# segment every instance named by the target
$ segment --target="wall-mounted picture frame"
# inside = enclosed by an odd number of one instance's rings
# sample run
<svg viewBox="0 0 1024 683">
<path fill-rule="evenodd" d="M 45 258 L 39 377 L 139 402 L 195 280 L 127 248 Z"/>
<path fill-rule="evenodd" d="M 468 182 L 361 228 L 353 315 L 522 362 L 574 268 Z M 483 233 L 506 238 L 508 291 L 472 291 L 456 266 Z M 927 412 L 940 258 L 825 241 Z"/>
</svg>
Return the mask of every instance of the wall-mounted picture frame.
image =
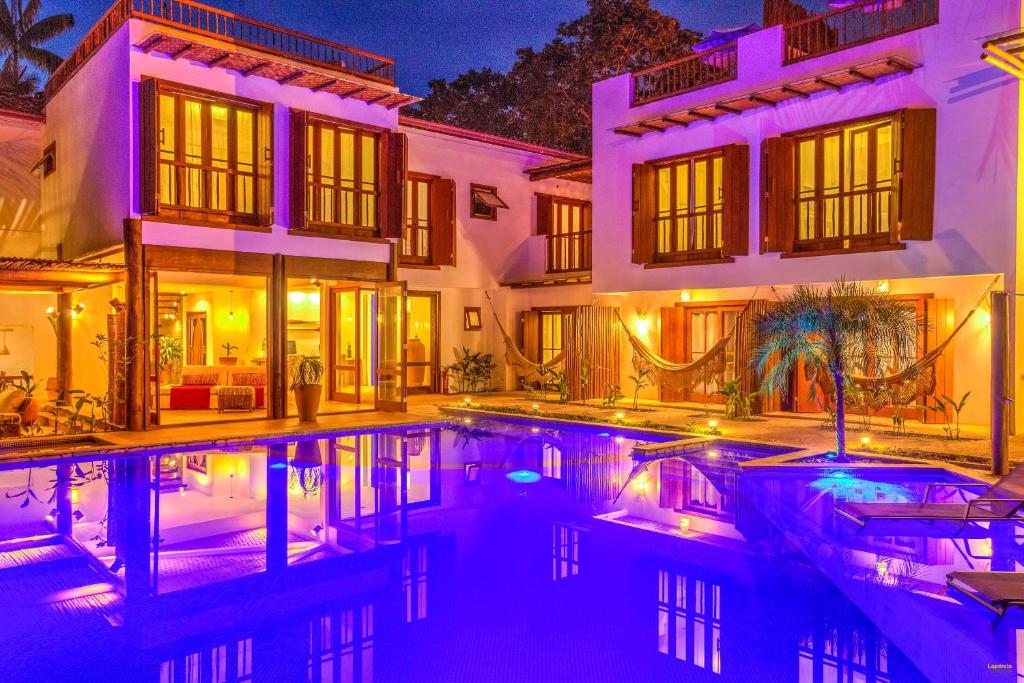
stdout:
<svg viewBox="0 0 1024 683">
<path fill-rule="evenodd" d="M 482 329 L 482 312 L 480 307 L 464 307 L 464 331 L 478 331 Z"/>
</svg>

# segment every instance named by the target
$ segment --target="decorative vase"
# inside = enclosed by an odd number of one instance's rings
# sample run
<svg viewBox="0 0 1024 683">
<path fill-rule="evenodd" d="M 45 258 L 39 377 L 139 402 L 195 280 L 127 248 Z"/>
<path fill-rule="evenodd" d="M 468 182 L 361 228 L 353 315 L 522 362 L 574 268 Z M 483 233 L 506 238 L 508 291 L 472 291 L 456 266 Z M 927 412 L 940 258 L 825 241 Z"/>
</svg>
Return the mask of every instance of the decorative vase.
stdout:
<svg viewBox="0 0 1024 683">
<path fill-rule="evenodd" d="M 223 366 L 232 367 L 236 366 L 238 361 L 238 357 L 231 356 L 219 357 L 219 364 Z"/>
<path fill-rule="evenodd" d="M 293 390 L 296 403 L 299 420 L 303 422 L 307 422 L 316 421 L 321 398 L 322 388 L 322 384 L 310 384 L 297 387 Z"/>
</svg>

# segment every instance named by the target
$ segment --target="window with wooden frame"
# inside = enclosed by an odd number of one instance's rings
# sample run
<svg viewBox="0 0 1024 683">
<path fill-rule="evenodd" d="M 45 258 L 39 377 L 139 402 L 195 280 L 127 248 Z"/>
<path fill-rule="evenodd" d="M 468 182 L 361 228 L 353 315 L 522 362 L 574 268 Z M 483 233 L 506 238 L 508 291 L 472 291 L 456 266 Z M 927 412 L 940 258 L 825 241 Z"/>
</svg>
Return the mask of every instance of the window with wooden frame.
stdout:
<svg viewBox="0 0 1024 683">
<path fill-rule="evenodd" d="M 849 252 L 902 248 L 902 240 L 930 240 L 932 235 L 935 171 L 935 109 L 908 109 L 766 139 L 763 144 L 762 251 L 793 255 Z"/>
<path fill-rule="evenodd" d="M 563 352 L 564 342 L 565 322 L 569 314 L 573 311 L 575 307 L 551 307 L 523 310 L 520 315 L 519 338 L 526 357 L 537 362 L 549 362 Z"/>
<path fill-rule="evenodd" d="M 269 225 L 272 221 L 272 143 L 272 105 L 234 97 L 226 97 L 202 90 L 147 78 L 140 82 L 140 212 L 189 221 L 251 225 Z"/>
<path fill-rule="evenodd" d="M 56 171 L 56 143 L 50 143 L 43 151 L 42 155 L 33 167 L 32 173 L 39 172 L 43 178 L 47 177 Z"/>
<path fill-rule="evenodd" d="M 291 110 L 291 229 L 344 237 L 402 237 L 405 213 L 407 142 L 404 134 L 313 114 L 299 110 Z"/>
<path fill-rule="evenodd" d="M 431 266 L 454 265 L 455 257 L 454 181 L 421 174 L 409 173 L 406 183 L 405 214 L 401 244 L 400 261 L 403 265 L 422 265 Z"/>
<path fill-rule="evenodd" d="M 587 270 L 591 269 L 592 244 L 591 203 L 583 200 L 537 194 L 537 234 L 546 236 L 546 273 L 556 273 Z"/>
<path fill-rule="evenodd" d="M 650 266 L 658 264 L 690 264 L 730 262 L 733 255 L 747 255 L 748 227 L 749 147 L 739 144 L 633 165 L 633 262 Z"/>
<path fill-rule="evenodd" d="M 491 220 L 497 220 L 497 215 L 498 209 L 509 209 L 508 205 L 498 196 L 496 187 L 477 184 L 470 184 L 470 217 Z"/>
</svg>

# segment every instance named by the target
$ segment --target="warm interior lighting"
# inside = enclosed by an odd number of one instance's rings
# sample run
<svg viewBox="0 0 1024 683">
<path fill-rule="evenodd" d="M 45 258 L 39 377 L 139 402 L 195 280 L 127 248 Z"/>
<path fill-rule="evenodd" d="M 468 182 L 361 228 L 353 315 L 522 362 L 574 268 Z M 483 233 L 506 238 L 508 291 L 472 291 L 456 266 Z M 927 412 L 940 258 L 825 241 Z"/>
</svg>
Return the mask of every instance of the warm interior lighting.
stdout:
<svg viewBox="0 0 1024 683">
<path fill-rule="evenodd" d="M 886 280 L 882 280 L 877 283 L 876 288 L 876 292 L 883 294 L 888 293 L 890 289 L 890 283 Z"/>
<path fill-rule="evenodd" d="M 706 455 L 710 458 L 715 458 L 719 457 L 719 452 L 716 450 L 709 450 Z"/>
<path fill-rule="evenodd" d="M 85 305 L 80 302 L 74 305 L 71 309 L 71 315 L 72 319 L 78 319 L 85 310 Z"/>
<path fill-rule="evenodd" d="M 638 335 L 645 336 L 648 334 L 650 327 L 650 320 L 646 314 L 639 314 L 636 323 L 636 328 Z"/>
<path fill-rule="evenodd" d="M 470 406 L 472 402 L 472 398 L 467 396 L 463 399 L 464 403 L 466 406 Z"/>
<path fill-rule="evenodd" d="M 871 440 L 869 436 L 865 436 L 861 437 L 860 442 L 862 446 L 866 446 L 870 444 Z"/>
<path fill-rule="evenodd" d="M 535 412 L 539 412 L 540 408 L 539 404 L 535 403 L 533 403 L 531 407 L 532 411 Z"/>
<path fill-rule="evenodd" d="M 623 421 L 625 416 L 623 412 L 616 412 L 615 415 L 615 419 L 618 421 Z"/>
<path fill-rule="evenodd" d="M 978 318 L 983 326 L 989 326 L 991 323 L 991 315 L 990 311 L 981 308 L 978 312 Z"/>
<path fill-rule="evenodd" d="M 313 304 L 319 306 L 321 301 L 321 296 L 319 291 L 315 291 L 308 294 L 308 300 Z"/>
<path fill-rule="evenodd" d="M 692 297 L 690 290 L 682 290 L 680 294 L 680 300 L 683 302 L 690 302 Z"/>
<path fill-rule="evenodd" d="M 708 421 L 708 427 L 712 429 L 716 429 L 718 427 L 719 423 L 717 420 L 713 419 L 709 420 Z"/>
<path fill-rule="evenodd" d="M 288 298 L 291 303 L 300 304 L 305 301 L 305 294 L 300 291 L 292 291 L 288 293 Z"/>
<path fill-rule="evenodd" d="M 646 495 L 649 489 L 649 484 L 647 472 L 643 472 L 634 482 L 634 490 L 640 495 Z"/>
</svg>

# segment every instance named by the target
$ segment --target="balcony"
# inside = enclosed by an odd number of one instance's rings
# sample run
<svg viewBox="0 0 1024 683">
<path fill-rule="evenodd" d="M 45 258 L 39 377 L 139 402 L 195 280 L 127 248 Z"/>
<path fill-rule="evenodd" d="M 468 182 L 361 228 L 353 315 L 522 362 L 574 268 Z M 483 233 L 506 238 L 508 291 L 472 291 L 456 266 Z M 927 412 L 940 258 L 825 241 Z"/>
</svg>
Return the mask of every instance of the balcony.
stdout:
<svg viewBox="0 0 1024 683">
<path fill-rule="evenodd" d="M 840 9 L 811 16 L 784 24 L 785 65 L 853 47 L 935 24 L 938 20 L 938 0 L 865 0 Z"/>
<path fill-rule="evenodd" d="M 591 262 L 592 248 L 591 231 L 586 231 L 547 235 L 546 250 L 546 273 L 551 274 L 591 270 Z"/>
<path fill-rule="evenodd" d="M 85 37 L 82 42 L 51 76 L 45 88 L 47 97 L 52 97 L 107 39 L 128 20 L 134 18 L 248 49 L 252 49 L 313 67 L 349 74 L 389 87 L 395 85 L 395 64 L 391 59 L 230 13 L 189 0 L 117 0 Z"/>
<path fill-rule="evenodd" d="M 689 55 L 679 59 L 642 70 L 633 74 L 632 106 L 637 106 L 672 96 L 735 79 L 738 72 L 738 54 L 736 41 L 716 48 Z"/>
</svg>

